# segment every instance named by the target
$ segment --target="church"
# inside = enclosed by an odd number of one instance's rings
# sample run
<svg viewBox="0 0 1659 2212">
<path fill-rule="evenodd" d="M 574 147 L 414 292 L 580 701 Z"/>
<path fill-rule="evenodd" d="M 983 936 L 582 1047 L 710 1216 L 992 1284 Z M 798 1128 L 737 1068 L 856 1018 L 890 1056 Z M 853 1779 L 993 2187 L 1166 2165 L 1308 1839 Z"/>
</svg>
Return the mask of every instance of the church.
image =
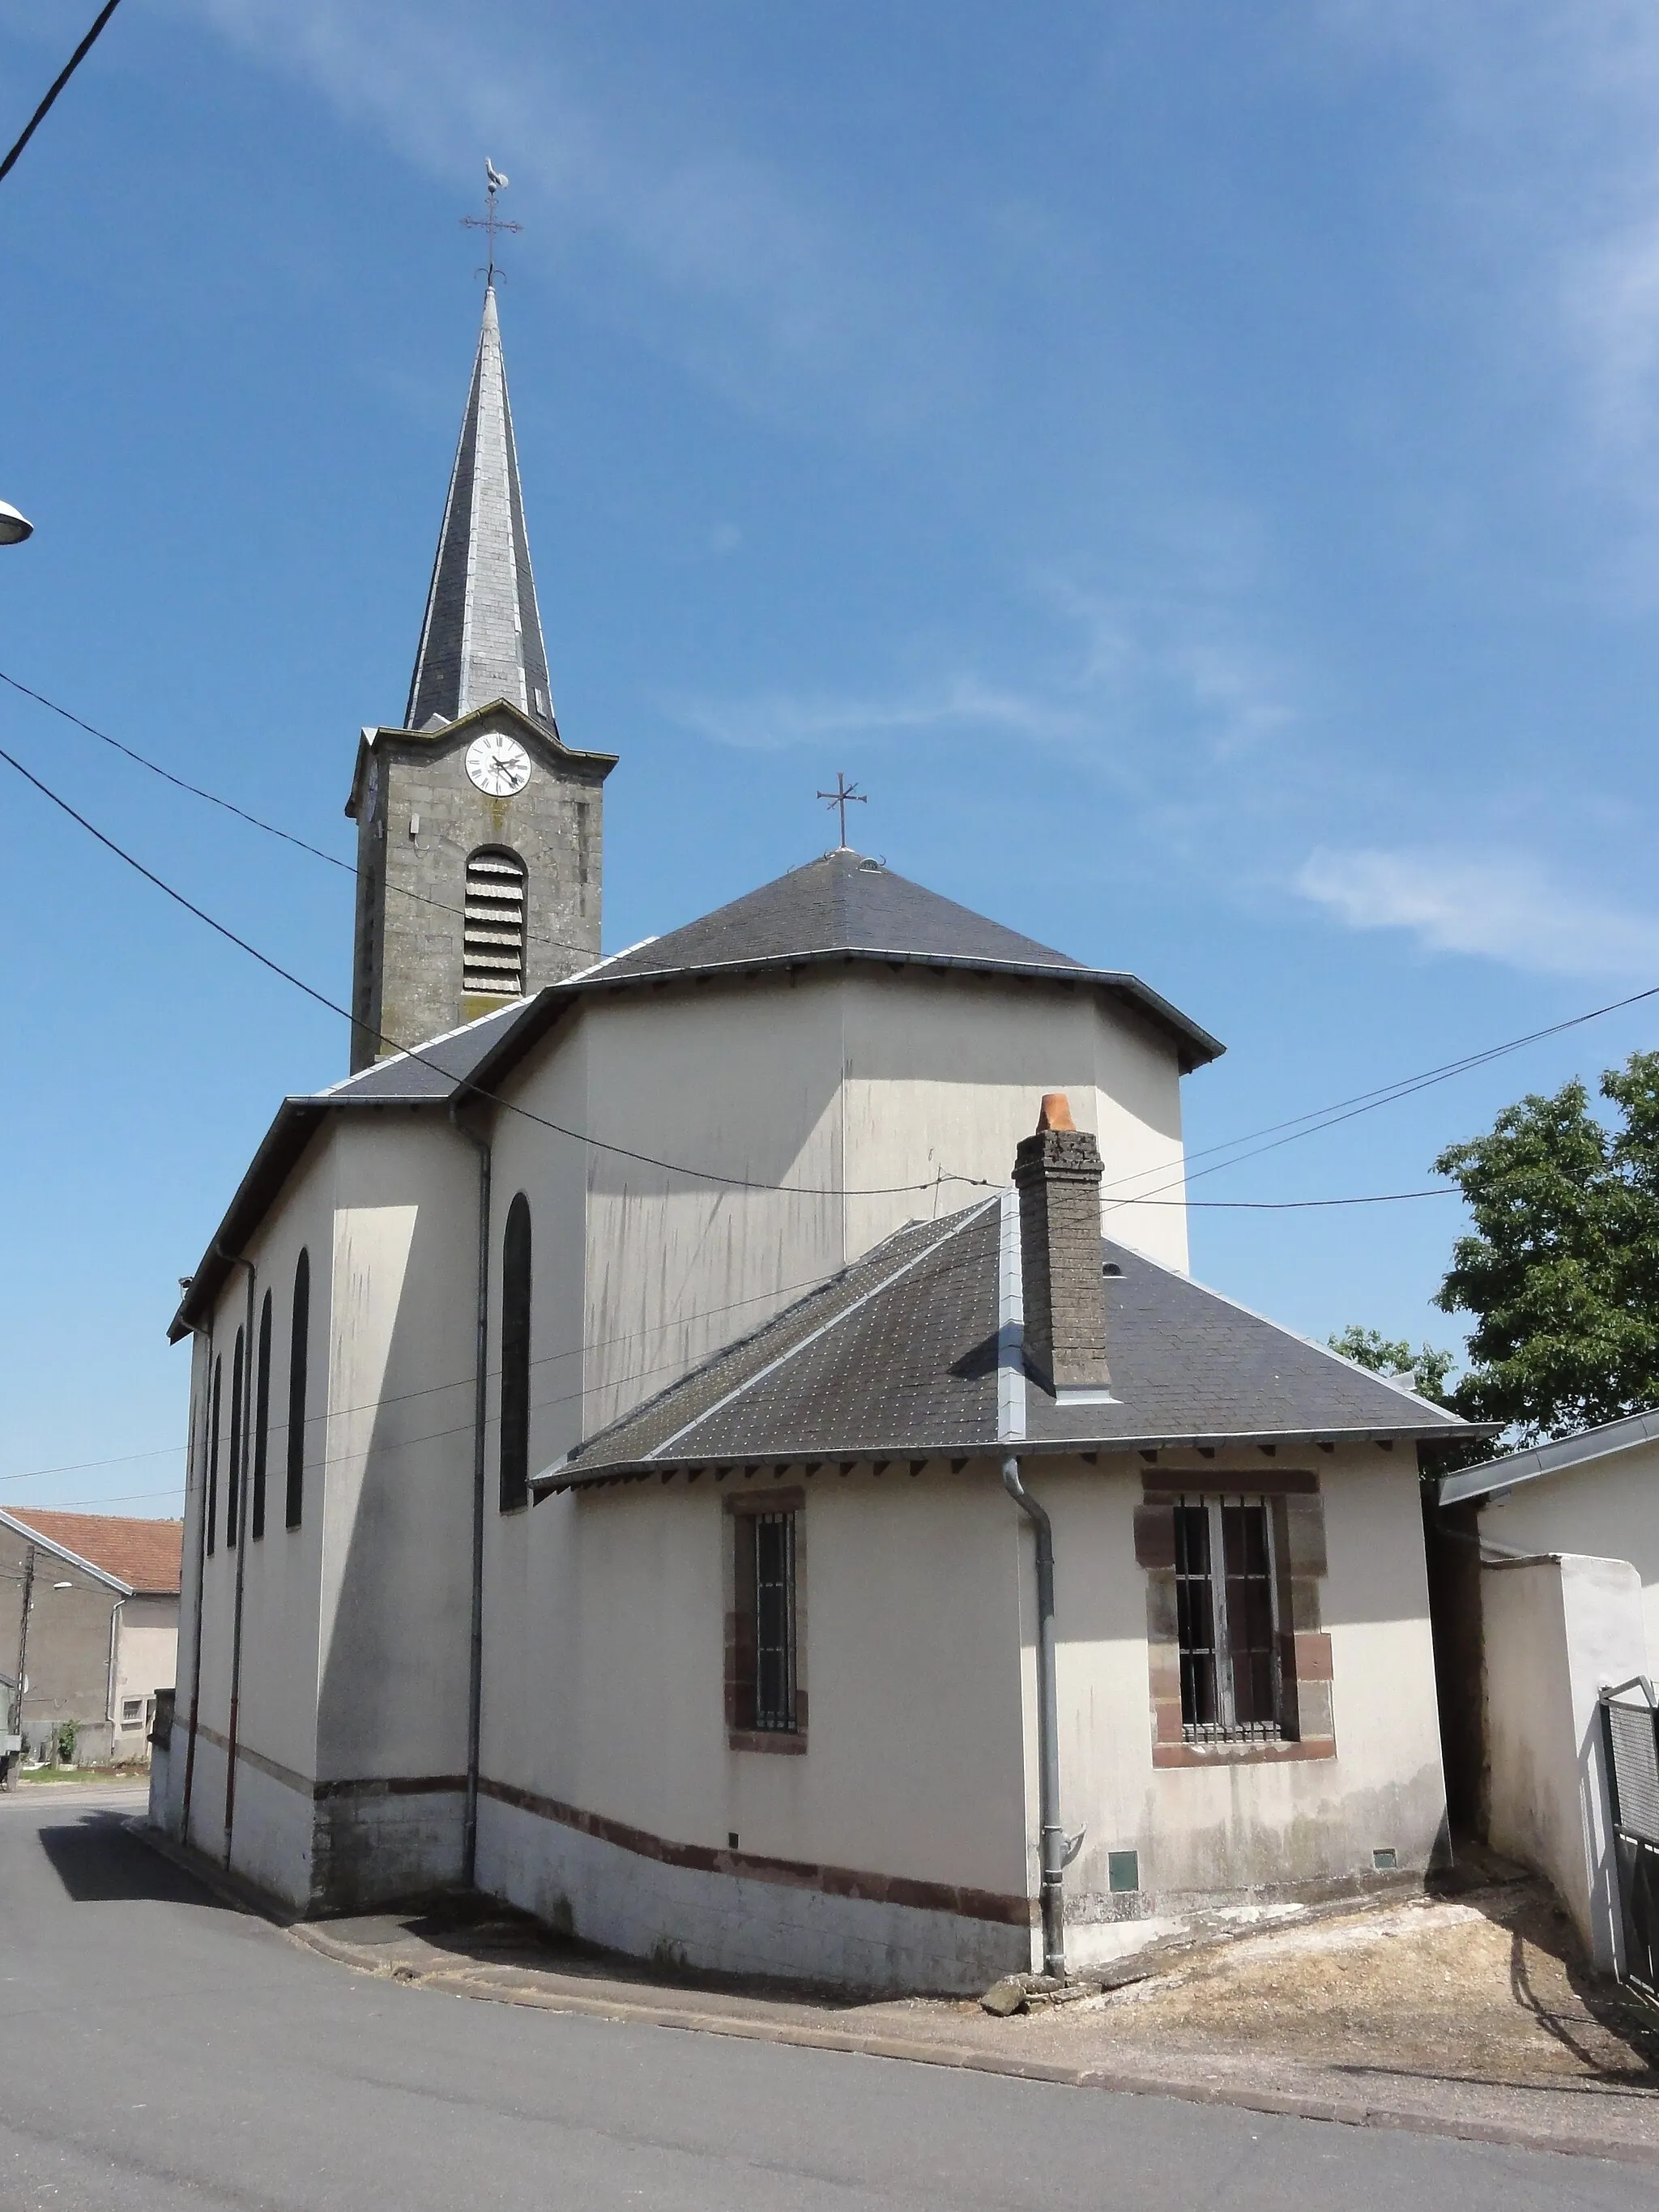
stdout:
<svg viewBox="0 0 1659 2212">
<path fill-rule="evenodd" d="M 346 805 L 358 839 L 350 1073 L 328 1090 L 283 1098 L 185 1288 L 170 1334 L 191 1346 L 186 1522 L 177 1697 L 153 1777 L 153 1818 L 188 1846 L 301 1912 L 321 1914 L 472 1887 L 592 1942 L 700 1969 L 787 1974 L 862 1990 L 971 1990 L 1009 1972 L 1088 1966 L 1191 1917 L 1419 1880 L 1444 1844 L 1445 1806 L 1419 1497 L 1420 1463 L 1468 1431 L 1443 1410 L 1194 1283 L 1188 1271 L 1181 1088 L 1222 1046 L 1134 975 L 1085 966 L 842 846 L 661 937 L 602 952 L 603 793 L 617 757 L 567 741 L 550 683 L 491 284 L 402 724 L 362 730 Z"/>
</svg>

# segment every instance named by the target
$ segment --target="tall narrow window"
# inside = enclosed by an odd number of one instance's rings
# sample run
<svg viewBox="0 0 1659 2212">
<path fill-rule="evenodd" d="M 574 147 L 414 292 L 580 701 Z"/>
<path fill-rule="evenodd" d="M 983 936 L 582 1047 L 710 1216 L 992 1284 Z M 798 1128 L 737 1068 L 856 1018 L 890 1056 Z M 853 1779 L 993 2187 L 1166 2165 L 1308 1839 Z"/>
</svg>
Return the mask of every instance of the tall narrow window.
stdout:
<svg viewBox="0 0 1659 2212">
<path fill-rule="evenodd" d="M 242 1437 L 244 1344 L 244 1332 L 239 1328 L 234 1343 L 228 1461 L 226 1489 L 225 1540 L 228 1547 L 234 1547 L 238 1541 Z"/>
<path fill-rule="evenodd" d="M 464 990 L 470 994 L 523 995 L 525 985 L 526 870 L 521 859 L 505 848 L 488 848 L 473 852 L 466 862 L 464 933 Z"/>
<path fill-rule="evenodd" d="M 797 1729 L 796 1513 L 793 1510 L 735 1513 L 732 1519 L 736 1549 L 734 1580 L 736 1621 L 736 1726 L 762 1733 L 793 1733 Z"/>
<path fill-rule="evenodd" d="M 208 1477 L 205 1505 L 205 1549 L 210 1557 L 215 1553 L 219 1482 L 221 1401 L 222 1355 L 214 1358 L 210 1403 Z"/>
<path fill-rule="evenodd" d="M 501 1382 L 500 1437 L 500 1508 L 507 1512 L 528 1502 L 530 1391 L 531 1382 L 532 1224 L 527 1197 L 519 1192 L 510 1204 L 504 1232 L 502 1273 Z"/>
<path fill-rule="evenodd" d="M 309 1281 L 308 1251 L 301 1249 L 295 1266 L 291 1323 L 287 1443 L 286 1526 L 289 1530 L 300 1528 L 302 1516 L 308 1345 Z"/>
<path fill-rule="evenodd" d="M 1279 1664 L 1270 1515 L 1261 1499 L 1182 1499 L 1175 1508 L 1175 1565 L 1183 1733 L 1189 1741 L 1269 1737 L 1280 1734 Z"/>
<path fill-rule="evenodd" d="M 267 1290 L 262 1305 L 258 1339 L 254 1408 L 252 1492 L 250 1528 L 252 1540 L 261 1540 L 264 1534 L 270 1419 L 270 1383 L 271 1346 L 272 1303 L 270 1291 Z"/>
</svg>

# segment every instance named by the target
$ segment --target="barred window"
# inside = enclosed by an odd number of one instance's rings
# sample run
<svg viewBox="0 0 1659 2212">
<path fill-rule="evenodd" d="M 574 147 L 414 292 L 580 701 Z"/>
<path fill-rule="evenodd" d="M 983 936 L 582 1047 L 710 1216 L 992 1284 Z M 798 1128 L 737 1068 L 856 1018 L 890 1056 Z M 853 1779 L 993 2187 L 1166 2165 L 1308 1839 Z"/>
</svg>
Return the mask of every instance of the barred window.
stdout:
<svg viewBox="0 0 1659 2212">
<path fill-rule="evenodd" d="M 764 1733 L 794 1733 L 797 1726 L 796 1515 L 793 1510 L 734 1514 L 732 1522 L 736 1547 L 735 1596 L 738 1616 L 738 1727 Z"/>
<path fill-rule="evenodd" d="M 1181 1498 L 1175 1507 L 1175 1565 L 1183 1735 L 1190 1741 L 1279 1737 L 1281 1732 L 1279 1673 L 1271 1515 L 1263 1499 L 1237 1498 Z"/>
<path fill-rule="evenodd" d="M 524 861 L 506 848 L 485 847 L 470 854 L 466 865 L 464 934 L 464 988 L 466 993 L 521 996 L 525 987 L 526 914 L 527 878 Z"/>
</svg>

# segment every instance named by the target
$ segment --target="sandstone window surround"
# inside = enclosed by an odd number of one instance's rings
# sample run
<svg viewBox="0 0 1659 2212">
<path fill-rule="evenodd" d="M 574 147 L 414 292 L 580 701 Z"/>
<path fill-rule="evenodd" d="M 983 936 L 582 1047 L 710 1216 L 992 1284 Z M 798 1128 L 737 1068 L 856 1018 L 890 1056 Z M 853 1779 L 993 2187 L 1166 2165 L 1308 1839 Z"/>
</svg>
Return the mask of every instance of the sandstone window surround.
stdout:
<svg viewBox="0 0 1659 2212">
<path fill-rule="evenodd" d="M 1317 1474 L 1285 1469 L 1231 1482 L 1213 1471 L 1147 1472 L 1135 1518 L 1135 1557 L 1146 1573 L 1153 1766 L 1166 1768 L 1335 1757 L 1330 1638 L 1320 1626 L 1319 1583 L 1327 1571 L 1323 1507 Z M 1206 1572 L 1219 1588 L 1206 1652 L 1201 1583 Z M 1231 1680 L 1206 1686 L 1206 1661 Z M 1229 1638 L 1225 1613 L 1230 1593 L 1236 1618 Z"/>
<path fill-rule="evenodd" d="M 730 1495 L 722 1501 L 725 1536 L 725 1701 L 728 1747 L 736 1750 L 801 1755 L 807 1748 L 807 1694 L 805 1677 L 805 1495 L 801 1488 L 774 1489 Z"/>
</svg>

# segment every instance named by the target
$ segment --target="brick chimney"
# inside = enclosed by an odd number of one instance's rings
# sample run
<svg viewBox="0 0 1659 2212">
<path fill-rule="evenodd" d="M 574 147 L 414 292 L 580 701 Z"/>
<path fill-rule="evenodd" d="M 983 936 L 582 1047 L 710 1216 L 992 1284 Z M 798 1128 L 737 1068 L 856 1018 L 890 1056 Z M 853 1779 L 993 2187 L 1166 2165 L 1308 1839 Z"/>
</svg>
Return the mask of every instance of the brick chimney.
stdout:
<svg viewBox="0 0 1659 2212">
<path fill-rule="evenodd" d="M 1101 1155 L 1094 1134 L 1075 1128 L 1066 1093 L 1044 1095 L 1036 1132 L 1018 1146 L 1012 1180 L 1018 1193 L 1024 1308 L 1024 1343 L 1027 1371 L 1041 1386 L 1064 1398 L 1080 1392 L 1103 1395 L 1109 1389 L 1100 1218 Z"/>
</svg>

